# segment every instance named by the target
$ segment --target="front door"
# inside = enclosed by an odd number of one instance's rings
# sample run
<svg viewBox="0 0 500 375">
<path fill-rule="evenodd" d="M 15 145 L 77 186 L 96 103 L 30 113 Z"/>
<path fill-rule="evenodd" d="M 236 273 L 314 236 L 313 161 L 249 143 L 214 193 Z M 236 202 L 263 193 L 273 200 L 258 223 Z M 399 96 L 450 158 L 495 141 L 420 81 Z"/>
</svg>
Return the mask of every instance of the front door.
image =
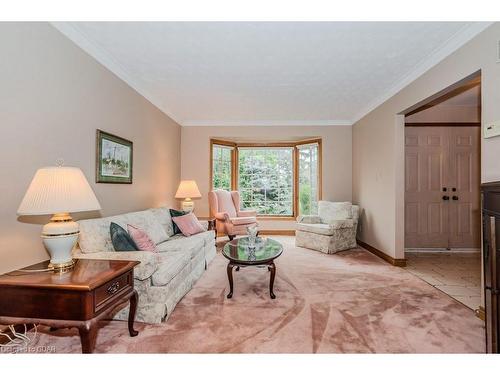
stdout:
<svg viewBox="0 0 500 375">
<path fill-rule="evenodd" d="M 479 199 L 479 138 L 480 128 L 469 126 L 465 127 L 435 126 L 411 126 L 405 128 L 405 248 L 479 248 L 480 224 Z"/>
</svg>

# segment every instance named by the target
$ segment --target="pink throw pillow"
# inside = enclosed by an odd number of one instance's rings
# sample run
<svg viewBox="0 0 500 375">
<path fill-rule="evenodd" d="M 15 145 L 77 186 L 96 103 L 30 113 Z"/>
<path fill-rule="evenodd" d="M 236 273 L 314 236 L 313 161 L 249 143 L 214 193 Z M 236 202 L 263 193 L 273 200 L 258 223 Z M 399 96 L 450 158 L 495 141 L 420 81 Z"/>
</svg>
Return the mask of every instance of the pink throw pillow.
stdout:
<svg viewBox="0 0 500 375">
<path fill-rule="evenodd" d="M 138 249 L 144 251 L 158 252 L 156 245 L 152 239 L 148 235 L 145 231 L 132 225 L 127 224 L 127 229 L 129 234 L 135 243 Z"/>
<path fill-rule="evenodd" d="M 172 219 L 179 228 L 184 236 L 189 236 L 206 231 L 193 213 L 190 213 L 185 215 L 176 217 L 172 217 Z"/>
</svg>

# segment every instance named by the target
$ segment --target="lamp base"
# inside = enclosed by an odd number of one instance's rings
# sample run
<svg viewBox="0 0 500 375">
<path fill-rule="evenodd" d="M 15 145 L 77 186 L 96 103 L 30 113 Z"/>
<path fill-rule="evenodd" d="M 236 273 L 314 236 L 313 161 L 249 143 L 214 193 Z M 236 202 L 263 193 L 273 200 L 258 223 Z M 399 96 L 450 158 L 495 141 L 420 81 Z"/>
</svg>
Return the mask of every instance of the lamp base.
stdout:
<svg viewBox="0 0 500 375">
<path fill-rule="evenodd" d="M 56 214 L 52 217 L 50 222 L 43 227 L 42 236 L 42 240 L 51 257 L 49 267 L 55 270 L 63 272 L 64 271 L 72 268 L 75 262 L 72 257 L 72 251 L 77 241 L 79 233 L 79 227 L 77 223 L 73 221 L 70 215 L 66 213 L 61 214 Z"/>
<path fill-rule="evenodd" d="M 182 210 L 186 212 L 192 212 L 194 209 L 194 203 L 191 199 L 187 198 L 183 201 L 182 200 L 181 206 Z"/>
</svg>

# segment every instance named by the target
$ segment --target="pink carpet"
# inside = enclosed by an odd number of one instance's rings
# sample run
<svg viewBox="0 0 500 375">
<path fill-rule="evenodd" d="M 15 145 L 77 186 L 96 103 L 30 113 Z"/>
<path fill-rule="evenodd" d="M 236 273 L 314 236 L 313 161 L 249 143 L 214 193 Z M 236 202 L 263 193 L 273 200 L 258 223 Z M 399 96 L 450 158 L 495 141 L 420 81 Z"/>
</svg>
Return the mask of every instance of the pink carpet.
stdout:
<svg viewBox="0 0 500 375">
<path fill-rule="evenodd" d="M 363 249 L 355 249 L 332 255 L 294 247 L 294 237 L 275 237 L 285 245 L 285 251 L 277 261 L 277 276 L 275 284 L 276 300 L 270 300 L 268 293 L 268 269 L 250 267 L 235 273 L 235 291 L 232 300 L 225 299 L 228 289 L 226 270 L 227 261 L 219 254 L 195 286 L 179 303 L 168 322 L 157 325 L 135 324 L 140 332 L 136 338 L 129 337 L 125 322 L 115 321 L 103 324 L 98 334 L 96 352 L 165 353 L 443 353 L 484 353 L 484 323 L 474 315 L 473 311 L 403 269 L 391 266 Z M 78 353 L 81 349 L 76 329 L 68 329 L 50 332 L 42 326 L 36 345 L 55 346 L 58 353 Z"/>
</svg>

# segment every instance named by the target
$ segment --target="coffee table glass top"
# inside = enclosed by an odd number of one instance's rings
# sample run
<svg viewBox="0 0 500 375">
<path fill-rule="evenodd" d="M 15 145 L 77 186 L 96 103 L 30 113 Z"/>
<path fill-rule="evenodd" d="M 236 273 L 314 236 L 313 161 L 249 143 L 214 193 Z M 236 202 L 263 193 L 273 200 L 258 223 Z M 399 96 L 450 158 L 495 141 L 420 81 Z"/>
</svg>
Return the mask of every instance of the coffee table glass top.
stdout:
<svg viewBox="0 0 500 375">
<path fill-rule="evenodd" d="M 255 247 L 249 247 L 249 237 L 244 237 L 235 239 L 225 244 L 222 252 L 225 257 L 234 263 L 251 264 L 259 264 L 269 262 L 282 254 L 283 246 L 278 241 L 268 238 L 257 237 L 255 241 Z"/>
</svg>

